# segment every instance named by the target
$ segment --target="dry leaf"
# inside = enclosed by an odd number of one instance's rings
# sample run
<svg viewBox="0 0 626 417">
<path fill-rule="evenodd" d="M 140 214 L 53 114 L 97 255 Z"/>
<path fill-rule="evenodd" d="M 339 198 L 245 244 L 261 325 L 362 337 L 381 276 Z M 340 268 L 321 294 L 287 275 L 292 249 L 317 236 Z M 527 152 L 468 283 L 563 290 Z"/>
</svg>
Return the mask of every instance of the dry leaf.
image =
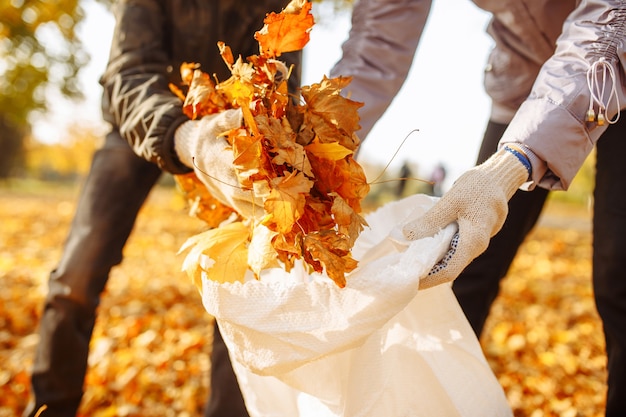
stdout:
<svg viewBox="0 0 626 417">
<path fill-rule="evenodd" d="M 345 236 L 339 235 L 331 231 L 324 231 L 307 234 L 304 238 L 304 246 L 306 250 L 305 259 L 308 259 L 310 264 L 317 265 L 316 271 L 322 272 L 322 264 L 330 278 L 334 280 L 337 285 L 342 288 L 346 286 L 345 273 L 350 271 L 356 267 L 356 263 L 349 255 L 349 250 L 350 246 Z"/>
<path fill-rule="evenodd" d="M 188 92 L 183 105 L 183 112 L 192 120 L 199 118 L 203 116 L 219 112 L 227 106 L 227 101 L 215 90 L 215 85 L 208 75 L 199 70 L 195 70 L 193 74 Z"/>
<path fill-rule="evenodd" d="M 227 138 L 233 152 L 233 165 L 241 188 L 253 192 L 256 198 L 263 201 L 264 215 L 258 220 L 270 233 L 263 233 L 258 224 L 250 224 L 252 249 L 261 253 L 235 258 L 244 264 L 237 265 L 238 271 L 248 266 L 258 277 L 262 269 L 278 262 L 288 271 L 297 259 L 303 259 L 316 271 L 325 270 L 340 286 L 346 285 L 344 274 L 352 270 L 354 261 L 349 254 L 352 245 L 365 225 L 360 204 L 369 189 L 363 170 L 352 158 L 359 141 L 355 133 L 359 128 L 358 108 L 363 105 L 341 96 L 341 90 L 350 82 L 349 78 L 324 78 L 321 83 L 302 88 L 303 104 L 296 104 L 289 99 L 287 83 L 291 70 L 275 58 L 285 52 L 302 49 L 308 41 L 313 21 L 310 2 L 293 0 L 282 12 L 267 14 L 264 27 L 254 36 L 259 42 L 260 54 L 236 59 L 228 46 L 222 42 L 217 43 L 221 56 L 231 72 L 230 79 L 214 84 L 209 76 L 190 64 L 180 68 L 188 79 L 190 69 L 194 71 L 185 102 L 185 112 L 191 119 L 229 108 L 241 108 L 243 116 L 243 128 L 230 131 Z M 228 279 L 212 265 L 213 272 L 207 269 L 205 254 L 223 249 L 211 246 L 207 238 L 191 239 L 185 248 L 192 248 L 193 255 L 186 260 L 185 268 L 196 281 L 201 270 L 218 280 Z M 205 205 L 196 201 L 195 206 L 204 211 L 211 203 L 211 199 Z M 220 233 L 214 232 L 204 236 L 217 237 Z M 274 251 L 274 260 L 269 258 L 270 248 Z M 215 218 L 197 212 L 200 217 Z M 193 261 L 203 265 L 192 266 Z M 227 245 L 227 251 L 235 249 Z"/>
<path fill-rule="evenodd" d="M 78 416 L 96 416 L 109 407 L 128 417 L 179 415 L 202 415 L 210 389 L 208 379 L 212 320 L 200 302 L 195 286 L 179 279 L 181 258 L 175 252 L 189 235 L 202 226 L 202 222 L 190 216 L 180 216 L 182 200 L 168 188 L 156 186 L 139 214 L 136 227 L 124 250 L 124 262 L 113 270 L 102 299 L 92 341 L 90 365 L 87 371 L 85 391 Z M 606 360 L 602 324 L 595 307 L 591 282 L 592 257 L 589 212 L 584 205 L 576 210 L 586 213 L 584 228 L 579 228 L 580 219 L 574 218 L 569 204 L 564 208 L 553 199 L 542 212 L 542 220 L 522 244 L 491 311 L 480 341 L 487 359 L 503 388 L 516 416 L 576 416 L 603 417 L 606 398 Z M 2 220 L 0 271 L 4 286 L 0 294 L 1 343 L 0 348 L 0 402 L 6 416 L 18 416 L 27 404 L 36 329 L 45 295 L 47 276 L 56 263 L 74 213 L 76 190 L 48 183 L 48 193 L 8 187 L 0 195 L 0 216 Z M 273 246 L 291 250 L 291 256 L 303 252 L 294 236 L 277 235 Z M 308 203 L 300 224 L 309 216 L 319 215 L 322 220 L 331 213 L 324 202 Z M 567 229 L 550 227 L 550 219 L 557 219 L 560 226 L 566 218 Z"/>
<path fill-rule="evenodd" d="M 183 269 L 192 279 L 197 288 L 201 291 L 203 273 L 207 278 L 221 283 L 238 281 L 242 283 L 247 269 L 248 252 L 247 248 L 250 236 L 250 229 L 242 222 L 235 222 L 212 229 L 191 237 L 184 243 L 179 252 L 192 248 L 184 260 Z"/>
<path fill-rule="evenodd" d="M 203 221 L 211 228 L 217 227 L 224 221 L 237 217 L 236 212 L 231 208 L 223 204 L 209 193 L 205 185 L 199 180 L 195 174 L 189 173 L 174 176 L 177 185 L 186 197 L 189 208 L 189 214 Z"/>
<path fill-rule="evenodd" d="M 339 144 L 338 142 L 322 143 L 316 138 L 313 142 L 305 147 L 306 150 L 314 155 L 319 158 L 327 159 L 333 161 L 337 161 L 342 159 L 349 155 L 353 154 L 353 151 Z"/>
<path fill-rule="evenodd" d="M 304 214 L 304 210 L 306 199 L 306 195 L 310 192 L 313 182 L 305 177 L 303 173 L 293 173 L 286 177 L 277 177 L 272 181 L 273 187 L 271 192 L 265 203 L 265 209 L 268 214 L 263 222 L 263 224 L 280 233 L 289 233 L 292 229 L 300 217 Z"/>
<path fill-rule="evenodd" d="M 283 12 L 277 14 L 273 12 L 268 14 L 264 21 L 265 25 L 262 30 L 255 34 L 255 38 L 259 43 L 262 54 L 272 58 L 278 57 L 283 53 L 301 50 L 309 41 L 309 33 L 314 23 L 313 17 L 310 13 L 312 5 L 310 2 L 292 1 Z"/>
</svg>

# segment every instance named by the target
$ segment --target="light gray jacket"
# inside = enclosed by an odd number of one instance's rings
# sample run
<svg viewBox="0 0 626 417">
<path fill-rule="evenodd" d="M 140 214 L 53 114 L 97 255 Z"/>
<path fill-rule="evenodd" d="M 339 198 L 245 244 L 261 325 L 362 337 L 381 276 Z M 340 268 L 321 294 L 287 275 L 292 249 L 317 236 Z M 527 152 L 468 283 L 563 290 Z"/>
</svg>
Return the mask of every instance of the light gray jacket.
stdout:
<svg viewBox="0 0 626 417">
<path fill-rule="evenodd" d="M 494 15 L 487 31 L 496 41 L 485 70 L 485 88 L 492 100 L 491 121 L 510 124 L 500 143 L 517 142 L 530 149 L 540 160 L 533 160 L 533 183 L 549 189 L 566 189 L 607 125 L 626 104 L 626 1 L 596 0 L 474 0 L 475 4 Z M 348 91 L 353 99 L 366 103 L 360 112 L 362 129 L 359 134 L 364 138 L 398 92 L 408 73 L 431 6 L 431 0 L 359 0 L 355 6 L 349 38 L 343 45 L 343 56 L 331 72 L 331 76 L 353 76 Z M 596 121 L 588 122 L 586 118 L 590 103 L 596 114 L 604 108 L 605 125 L 600 126 Z M 588 84 L 588 77 L 598 83 Z"/>
</svg>

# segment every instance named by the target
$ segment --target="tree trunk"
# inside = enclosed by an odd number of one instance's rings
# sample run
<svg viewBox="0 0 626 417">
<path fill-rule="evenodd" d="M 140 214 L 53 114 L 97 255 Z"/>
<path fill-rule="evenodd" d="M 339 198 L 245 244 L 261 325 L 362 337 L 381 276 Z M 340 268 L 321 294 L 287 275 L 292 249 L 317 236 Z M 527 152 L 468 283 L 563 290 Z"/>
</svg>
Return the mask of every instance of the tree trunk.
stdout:
<svg viewBox="0 0 626 417">
<path fill-rule="evenodd" d="M 11 121 L 9 116 L 0 114 L 0 179 L 5 179 L 14 176 L 19 175 L 23 170 L 25 162 L 25 151 L 24 140 L 27 129 L 16 124 Z"/>
</svg>

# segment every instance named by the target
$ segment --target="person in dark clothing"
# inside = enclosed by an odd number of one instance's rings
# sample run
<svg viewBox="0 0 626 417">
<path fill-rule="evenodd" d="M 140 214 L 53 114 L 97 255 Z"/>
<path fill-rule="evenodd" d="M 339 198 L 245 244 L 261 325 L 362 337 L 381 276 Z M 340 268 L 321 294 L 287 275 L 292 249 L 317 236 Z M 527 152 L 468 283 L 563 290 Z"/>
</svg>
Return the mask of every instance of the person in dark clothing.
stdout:
<svg viewBox="0 0 626 417">
<path fill-rule="evenodd" d="M 39 327 L 39 339 L 31 377 L 31 399 L 23 417 L 32 417 L 45 405 L 44 417 L 75 417 L 81 401 L 90 343 L 98 306 L 112 267 L 122 262 L 122 251 L 133 228 L 138 212 L 163 172 L 182 174 L 192 172 L 193 168 L 179 159 L 175 138 L 176 130 L 186 122 L 202 126 L 202 121 L 191 121 L 182 113 L 182 102 L 169 89 L 169 83 L 180 85 L 180 65 L 184 62 L 198 62 L 204 71 L 224 80 L 230 75 L 216 44 L 221 40 L 243 57 L 258 54 L 259 47 L 253 33 L 262 28 L 266 13 L 282 10 L 288 2 L 282 0 L 232 0 L 189 2 L 177 0 L 118 1 L 114 7 L 116 23 L 108 64 L 101 81 L 104 91 L 102 103 L 103 117 L 112 125 L 103 145 L 94 155 L 90 171 L 83 185 L 75 214 L 60 261 L 49 277 L 49 286 Z M 215 326 L 211 362 L 211 394 L 204 416 L 244 417 L 248 414 L 219 329 Z M 299 88 L 301 53 L 292 53 L 281 56 L 287 65 L 296 65 L 288 81 L 292 90 Z M 197 130 L 207 136 L 215 136 L 216 131 L 203 127 Z"/>
</svg>

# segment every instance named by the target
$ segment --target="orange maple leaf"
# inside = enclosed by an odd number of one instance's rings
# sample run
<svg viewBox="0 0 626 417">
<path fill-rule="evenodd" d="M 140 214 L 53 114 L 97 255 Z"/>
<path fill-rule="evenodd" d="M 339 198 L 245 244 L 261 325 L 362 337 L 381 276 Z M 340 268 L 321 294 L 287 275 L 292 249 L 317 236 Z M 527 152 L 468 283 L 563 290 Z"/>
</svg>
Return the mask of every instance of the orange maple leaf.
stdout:
<svg viewBox="0 0 626 417">
<path fill-rule="evenodd" d="M 318 197 L 308 195 L 304 215 L 299 219 L 298 224 L 305 233 L 308 233 L 313 231 L 328 230 L 334 229 L 336 225 L 335 219 L 331 212 L 332 202 L 327 199 L 323 201 Z"/>
<path fill-rule="evenodd" d="M 191 85 L 194 74 L 196 70 L 200 69 L 200 64 L 195 63 L 182 62 L 180 69 L 181 79 L 183 84 L 188 86 Z"/>
<path fill-rule="evenodd" d="M 336 195 L 333 200 L 332 209 L 333 216 L 338 228 L 338 232 L 344 235 L 348 238 L 350 247 L 354 244 L 356 239 L 367 224 L 364 218 L 360 215 L 342 198 L 338 195 Z"/>
<path fill-rule="evenodd" d="M 273 155 L 272 160 L 273 164 L 277 166 L 285 165 L 287 170 L 296 169 L 303 172 L 309 177 L 313 177 L 313 172 L 304 147 L 296 142 L 296 136 L 286 119 L 282 119 L 270 118 L 263 115 L 255 118 L 260 131 L 267 141 L 267 147 L 270 154 Z"/>
<path fill-rule="evenodd" d="M 301 172 L 294 172 L 286 177 L 278 177 L 272 180 L 272 190 L 265 202 L 265 209 L 268 214 L 263 222 L 267 226 L 272 230 L 276 230 L 280 233 L 287 233 L 292 229 L 298 219 L 303 215 L 306 197 L 313 185 L 313 181 L 309 180 Z"/>
<path fill-rule="evenodd" d="M 295 142 L 290 145 L 280 148 L 274 148 L 275 155 L 272 159 L 272 161 L 276 166 L 285 165 L 301 171 L 311 178 L 313 175 L 312 168 L 304 147 Z"/>
<path fill-rule="evenodd" d="M 234 57 L 231 48 L 222 41 L 218 41 L 217 45 L 220 52 L 220 54 L 222 58 L 230 70 L 232 67 L 235 61 L 234 62 Z"/>
<path fill-rule="evenodd" d="M 189 208 L 189 214 L 203 221 L 211 228 L 219 227 L 220 224 L 230 218 L 237 217 L 236 212 L 231 208 L 223 204 L 209 193 L 205 185 L 200 181 L 194 172 L 187 174 L 175 175 L 174 178 L 177 185 L 183 193 Z"/>
<path fill-rule="evenodd" d="M 370 187 L 362 167 L 350 156 L 337 162 L 335 166 L 335 174 L 342 177 L 341 185 L 336 189 L 337 193 L 342 196 L 355 211 L 360 213 L 362 210 L 360 203 L 369 193 Z"/>
<path fill-rule="evenodd" d="M 308 41 L 313 21 L 310 2 L 306 0 L 293 0 L 281 12 L 267 14 L 263 28 L 254 35 L 260 45 L 260 54 L 235 59 L 231 49 L 223 42 L 218 43 L 220 55 L 232 73 L 228 79 L 216 84 L 193 64 L 181 66 L 181 77 L 190 80 L 184 110 L 191 119 L 230 108 L 240 108 L 243 115 L 243 128 L 229 131 L 227 138 L 233 153 L 233 164 L 240 187 L 253 193 L 263 204 L 264 215 L 244 220 L 249 228 L 248 235 L 238 226 L 220 224 L 219 229 L 226 227 L 223 233 L 213 232 L 191 240 L 185 247 L 194 247 L 186 262 L 187 271 L 197 281 L 199 274 L 218 280 L 225 280 L 227 271 L 211 263 L 210 268 L 206 266 L 207 259 L 214 260 L 218 256 L 230 256 L 239 278 L 248 267 L 258 278 L 262 269 L 273 267 L 278 262 L 288 272 L 302 258 L 312 271 L 325 271 L 340 286 L 345 286 L 345 274 L 353 270 L 357 264 L 350 254 L 351 248 L 366 223 L 360 215 L 360 203 L 370 189 L 362 169 L 352 157 L 360 141 L 355 133 L 360 128 L 358 110 L 363 105 L 342 96 L 341 90 L 350 83 L 350 77 L 323 78 L 322 82 L 301 88 L 303 101 L 299 104 L 289 96 L 287 81 L 292 71 L 275 58 L 283 53 L 302 49 Z M 181 96 L 183 90 L 173 88 L 174 93 Z M 206 216 L 215 224 L 217 217 Z M 211 243 L 209 239 L 219 239 L 218 243 Z"/>
<path fill-rule="evenodd" d="M 359 143 L 358 139 L 354 133 L 360 129 L 358 110 L 364 104 L 349 99 L 341 95 L 341 90 L 351 81 L 351 77 L 340 77 L 330 79 L 324 76 L 321 83 L 302 87 L 302 96 L 306 103 L 304 114 L 304 123 L 310 126 L 322 143 L 329 143 L 336 142 L 350 150 L 355 150 Z"/>
<path fill-rule="evenodd" d="M 321 194 L 327 194 L 334 191 L 340 187 L 345 180 L 345 176 L 340 173 L 336 168 L 338 161 L 318 157 L 314 154 L 310 154 L 309 157 L 314 175 L 315 179 L 315 187 Z"/>
<path fill-rule="evenodd" d="M 243 188 L 250 189 L 256 176 L 260 173 L 266 175 L 264 167 L 264 162 L 265 158 L 262 144 L 259 136 L 254 136 L 250 135 L 243 129 L 238 129 L 230 134 L 228 139 L 232 144 L 234 158 L 233 162 L 240 184 Z"/>
<path fill-rule="evenodd" d="M 312 4 L 305 0 L 292 0 L 288 6 L 280 13 L 270 12 L 264 20 L 265 26 L 255 34 L 255 39 L 259 42 L 261 53 L 266 56 L 272 58 L 279 57 L 282 53 L 300 50 L 307 44 L 310 38 L 309 33 L 313 26 L 314 22 L 314 18 L 310 12 Z"/>
<path fill-rule="evenodd" d="M 302 235 L 299 233 L 292 233 L 283 234 L 279 233 L 272 238 L 271 243 L 272 246 L 276 252 L 277 258 L 283 265 L 284 269 L 288 272 L 293 268 L 296 259 L 302 258 Z"/>
<path fill-rule="evenodd" d="M 324 269 L 328 275 L 339 287 L 343 288 L 346 284 L 345 273 L 353 270 L 356 266 L 356 262 L 349 255 L 351 246 L 345 236 L 340 235 L 332 231 L 320 231 L 322 232 L 309 233 L 304 237 L 305 259 L 309 259 L 309 263 L 315 265 L 315 261 L 319 262 L 316 272 L 322 272 Z"/>
</svg>

